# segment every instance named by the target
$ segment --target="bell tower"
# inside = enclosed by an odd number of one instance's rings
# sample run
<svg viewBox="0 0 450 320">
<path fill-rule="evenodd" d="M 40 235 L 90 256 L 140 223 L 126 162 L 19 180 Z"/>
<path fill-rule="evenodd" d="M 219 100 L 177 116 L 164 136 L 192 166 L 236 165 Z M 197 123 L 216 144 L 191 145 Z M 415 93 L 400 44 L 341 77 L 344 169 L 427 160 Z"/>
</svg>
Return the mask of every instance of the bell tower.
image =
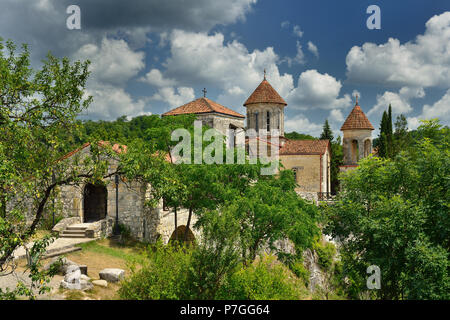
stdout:
<svg viewBox="0 0 450 320">
<path fill-rule="evenodd" d="M 374 128 L 364 113 L 359 105 L 357 95 L 355 106 L 345 121 L 341 128 L 343 132 L 343 146 L 344 160 L 343 158 L 344 165 L 340 167 L 341 171 L 344 171 L 351 167 L 356 167 L 359 160 L 370 155 L 372 152 L 372 139 L 371 132 Z"/>
<path fill-rule="evenodd" d="M 253 129 L 258 133 L 264 130 L 267 136 L 271 136 L 271 132 L 278 131 L 280 137 L 284 137 L 284 107 L 288 105 L 284 100 L 269 83 L 266 78 L 266 72 L 264 69 L 264 79 L 249 97 L 244 104 L 247 110 L 247 129 Z"/>
</svg>

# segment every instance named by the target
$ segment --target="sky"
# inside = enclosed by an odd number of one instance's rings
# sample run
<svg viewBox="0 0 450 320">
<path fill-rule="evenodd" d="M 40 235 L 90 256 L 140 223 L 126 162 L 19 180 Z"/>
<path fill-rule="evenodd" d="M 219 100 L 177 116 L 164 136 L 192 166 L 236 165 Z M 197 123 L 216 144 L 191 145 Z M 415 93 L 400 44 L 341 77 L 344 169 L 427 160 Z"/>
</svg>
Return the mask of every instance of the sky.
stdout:
<svg viewBox="0 0 450 320">
<path fill-rule="evenodd" d="M 39 68 L 48 51 L 58 57 L 66 56 L 73 60 L 91 60 L 90 75 L 86 91 L 94 100 L 90 107 L 81 115 L 82 119 L 113 120 L 125 114 L 130 118 L 140 115 L 160 114 L 204 95 L 202 91 L 206 87 L 208 98 L 245 115 L 244 102 L 263 79 L 263 70 L 267 69 L 267 80 L 288 103 L 285 112 L 285 129 L 318 136 L 327 118 L 336 136 L 355 103 L 355 96 L 359 95 L 359 104 L 375 128 L 374 137 L 378 134 L 380 120 L 383 112 L 391 103 L 394 117 L 405 114 L 410 130 L 418 127 L 420 119 L 439 118 L 442 124 L 450 126 L 450 0 L 371 1 L 359 0 L 334 1 L 330 0 L 130 0 L 0 0 L 0 37 L 30 45 L 33 67 Z M 66 21 L 72 16 L 65 11 L 71 5 L 78 5 L 81 14 L 80 29 L 68 29 Z M 366 11 L 372 4 L 380 8 L 380 29 L 369 29 L 366 22 L 374 13 Z"/>
</svg>

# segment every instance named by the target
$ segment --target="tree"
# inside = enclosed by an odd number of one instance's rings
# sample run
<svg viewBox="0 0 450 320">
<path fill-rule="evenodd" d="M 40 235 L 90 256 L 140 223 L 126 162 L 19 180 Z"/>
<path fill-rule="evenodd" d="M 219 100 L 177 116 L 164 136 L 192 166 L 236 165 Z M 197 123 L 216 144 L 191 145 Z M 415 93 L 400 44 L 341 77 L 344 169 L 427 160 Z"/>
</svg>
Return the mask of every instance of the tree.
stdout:
<svg viewBox="0 0 450 320">
<path fill-rule="evenodd" d="M 319 139 L 324 140 L 329 140 L 331 143 L 334 139 L 332 131 L 330 127 L 327 119 L 326 119 L 324 124 L 322 133 L 321 134 Z"/>
<path fill-rule="evenodd" d="M 389 105 L 388 112 L 384 111 L 382 117 L 380 125 L 380 131 L 377 145 L 378 147 L 378 154 L 380 157 L 389 158 L 393 156 L 393 145 L 392 122 L 392 114 L 391 105 Z"/>
<path fill-rule="evenodd" d="M 408 131 L 408 126 L 407 121 L 404 115 L 402 114 L 401 114 L 397 116 L 395 124 L 395 131 L 393 137 L 394 149 L 393 154 L 396 155 L 402 151 L 406 150 L 409 147 L 411 143 L 410 135 Z"/>
<path fill-rule="evenodd" d="M 23 45 L 21 52 L 17 54 L 16 47 L 12 41 L 4 42 L 0 40 L 0 196 L 0 276 L 14 272 L 15 264 L 12 260 L 12 253 L 17 247 L 26 244 L 35 231 L 47 207 L 49 200 L 55 197 L 57 190 L 60 186 L 79 183 L 84 180 L 96 180 L 107 175 L 105 162 L 96 157 L 70 163 L 61 160 L 67 145 L 62 133 L 77 132 L 76 116 L 90 104 L 92 97 L 84 98 L 84 90 L 89 73 L 88 70 L 89 62 L 71 62 L 66 58 L 59 60 L 49 53 L 40 70 L 36 71 L 30 67 L 29 52 L 27 45 Z M 37 267 L 39 258 L 44 251 L 42 247 L 48 244 L 50 240 L 46 238 L 35 243 L 33 262 L 30 266 L 33 286 L 41 282 L 45 284 L 47 274 L 42 273 Z M 6 294 L 10 298 L 18 294 L 27 295 L 34 298 L 33 290 L 27 290 L 22 283 L 15 291 Z"/>
<path fill-rule="evenodd" d="M 339 166 L 343 165 L 343 151 L 341 143 L 341 139 L 339 135 L 336 141 L 334 139 L 333 133 L 329 125 L 328 120 L 326 120 L 323 127 L 323 130 L 320 136 L 320 139 L 326 139 L 330 141 L 331 147 L 330 173 L 331 187 L 331 192 L 336 193 L 339 188 L 339 181 L 338 176 L 340 171 Z"/>
<path fill-rule="evenodd" d="M 234 219 L 240 227 L 238 246 L 241 252 L 241 261 L 245 263 L 253 261 L 263 248 L 268 248 L 279 254 L 280 259 L 283 254 L 281 249 L 276 245 L 277 241 L 289 239 L 294 243 L 297 250 L 301 253 L 303 249 L 311 247 L 313 239 L 319 230 L 315 223 L 318 221 L 317 208 L 313 205 L 298 197 L 295 191 L 295 183 L 292 172 L 288 170 L 282 170 L 277 177 L 271 176 L 261 176 L 252 184 L 247 186 L 240 194 L 236 194 L 221 205 L 217 211 L 201 211 L 196 225 L 201 228 L 209 219 L 222 212 L 226 212 L 230 218 Z"/>
<path fill-rule="evenodd" d="M 285 137 L 292 140 L 316 140 L 318 139 L 310 135 L 299 133 L 298 133 L 294 131 L 293 132 L 285 133 Z"/>
<path fill-rule="evenodd" d="M 343 149 L 340 136 L 338 136 L 336 140 L 331 143 L 331 152 L 330 169 L 331 191 L 334 195 L 339 189 L 339 175 L 340 171 L 339 167 L 344 164 L 343 163 Z"/>
<path fill-rule="evenodd" d="M 351 284 L 349 290 L 355 297 L 365 291 L 366 269 L 369 265 L 378 265 L 381 271 L 381 289 L 373 292 L 374 297 L 385 299 L 449 299 L 450 280 L 449 270 L 450 232 L 450 217 L 448 213 L 449 198 L 448 178 L 450 174 L 450 132 L 433 121 L 424 122 L 418 129 L 419 135 L 426 136 L 414 146 L 393 159 L 367 158 L 362 160 L 358 169 L 344 175 L 342 182 L 342 189 L 334 206 L 327 207 L 329 222 L 325 229 L 326 233 L 340 239 L 343 268 Z"/>
</svg>

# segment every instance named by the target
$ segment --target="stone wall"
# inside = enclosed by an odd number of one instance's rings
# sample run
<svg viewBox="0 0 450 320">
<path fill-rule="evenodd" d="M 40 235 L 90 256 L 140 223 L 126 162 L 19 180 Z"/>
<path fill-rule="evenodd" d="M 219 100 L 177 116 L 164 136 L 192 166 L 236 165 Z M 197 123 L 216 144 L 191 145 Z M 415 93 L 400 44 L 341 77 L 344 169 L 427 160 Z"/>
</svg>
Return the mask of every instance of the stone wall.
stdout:
<svg viewBox="0 0 450 320">
<path fill-rule="evenodd" d="M 320 192 L 320 182 L 321 184 L 320 175 L 320 155 L 279 155 L 280 159 L 285 169 L 296 169 L 297 173 L 297 182 L 299 186 L 295 191 L 302 192 Z"/>
<path fill-rule="evenodd" d="M 344 160 L 343 158 L 344 165 L 353 165 L 357 163 L 357 161 L 372 153 L 372 145 L 371 130 L 361 129 L 358 130 L 344 130 L 343 143 L 343 152 Z M 353 141 L 356 141 L 358 146 L 358 150 L 355 149 L 352 144 Z"/>
</svg>

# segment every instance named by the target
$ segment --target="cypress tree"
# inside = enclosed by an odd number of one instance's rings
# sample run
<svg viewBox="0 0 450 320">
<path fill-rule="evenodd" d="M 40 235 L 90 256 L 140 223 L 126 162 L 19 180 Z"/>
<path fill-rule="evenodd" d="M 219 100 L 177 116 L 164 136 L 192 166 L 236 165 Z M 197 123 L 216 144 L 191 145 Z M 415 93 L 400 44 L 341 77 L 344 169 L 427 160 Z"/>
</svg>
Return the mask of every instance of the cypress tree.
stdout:
<svg viewBox="0 0 450 320">
<path fill-rule="evenodd" d="M 320 140 L 329 140 L 331 143 L 334 139 L 333 134 L 327 119 L 326 119 L 324 124 L 323 126 L 323 130 L 320 136 Z"/>
<path fill-rule="evenodd" d="M 392 158 L 394 153 L 393 138 L 392 118 L 392 110 L 391 105 L 390 103 L 388 110 L 387 118 L 387 122 L 386 141 L 387 141 L 386 148 L 386 157 L 391 158 Z"/>
<path fill-rule="evenodd" d="M 388 115 L 386 111 L 384 111 L 382 117 L 382 119 L 380 125 L 380 129 L 378 147 L 378 155 L 381 157 L 386 157 L 387 151 L 386 153 L 387 147 L 387 143 L 386 134 L 388 130 Z"/>
</svg>

